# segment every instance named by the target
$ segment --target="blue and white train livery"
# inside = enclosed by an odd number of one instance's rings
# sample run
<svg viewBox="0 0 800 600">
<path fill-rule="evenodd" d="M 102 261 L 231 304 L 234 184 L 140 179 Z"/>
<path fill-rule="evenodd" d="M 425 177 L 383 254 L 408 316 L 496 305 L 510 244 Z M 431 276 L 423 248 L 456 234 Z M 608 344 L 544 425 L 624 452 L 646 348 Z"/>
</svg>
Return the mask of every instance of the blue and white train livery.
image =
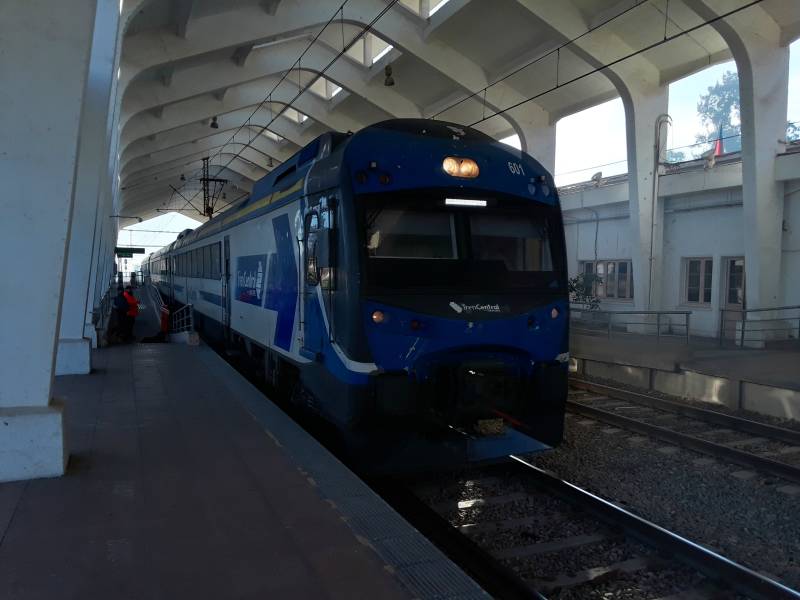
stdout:
<svg viewBox="0 0 800 600">
<path fill-rule="evenodd" d="M 568 312 L 564 235 L 559 202 L 551 175 L 533 158 L 468 127 L 437 121 L 400 119 L 374 124 L 354 134 L 325 133 L 255 184 L 249 197 L 150 257 L 143 269 L 165 297 L 177 304 L 193 303 L 199 330 L 206 336 L 239 345 L 262 366 L 267 380 L 287 390 L 342 431 L 351 449 L 374 465 L 425 466 L 466 462 L 547 448 L 561 441 L 567 388 Z"/>
</svg>

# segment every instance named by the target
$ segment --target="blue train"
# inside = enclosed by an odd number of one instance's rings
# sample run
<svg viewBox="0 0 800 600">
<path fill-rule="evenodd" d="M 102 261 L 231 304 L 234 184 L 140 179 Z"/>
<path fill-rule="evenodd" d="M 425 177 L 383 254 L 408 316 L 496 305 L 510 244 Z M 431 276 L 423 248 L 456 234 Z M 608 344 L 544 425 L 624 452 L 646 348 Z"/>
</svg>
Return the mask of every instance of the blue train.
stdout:
<svg viewBox="0 0 800 600">
<path fill-rule="evenodd" d="M 149 257 L 142 271 L 173 304 L 193 303 L 197 326 L 205 337 L 240 347 L 260 366 L 267 380 L 331 422 L 342 432 L 349 448 L 377 468 L 452 465 L 549 448 L 561 441 L 567 388 L 568 328 L 567 276 L 563 227 L 558 197 L 551 175 L 534 159 L 471 128 L 441 121 L 398 119 L 377 123 L 354 134 L 324 133 L 254 185 L 249 197 Z"/>
</svg>

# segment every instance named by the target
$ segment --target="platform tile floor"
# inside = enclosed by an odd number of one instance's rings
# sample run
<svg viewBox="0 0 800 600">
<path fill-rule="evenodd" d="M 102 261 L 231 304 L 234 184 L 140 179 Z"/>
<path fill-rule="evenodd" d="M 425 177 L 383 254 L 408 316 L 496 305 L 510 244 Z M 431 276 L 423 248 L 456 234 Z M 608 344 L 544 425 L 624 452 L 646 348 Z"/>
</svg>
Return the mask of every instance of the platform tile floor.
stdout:
<svg viewBox="0 0 800 600">
<path fill-rule="evenodd" d="M 96 372 L 89 376 L 58 377 L 55 394 L 66 401 L 68 442 L 71 454 L 66 477 L 0 484 L 0 597 L 4 600 L 62 599 L 291 598 L 486 598 L 483 591 L 348 471 L 206 347 L 179 346 L 172 344 L 139 344 L 98 350 L 95 355 Z"/>
</svg>

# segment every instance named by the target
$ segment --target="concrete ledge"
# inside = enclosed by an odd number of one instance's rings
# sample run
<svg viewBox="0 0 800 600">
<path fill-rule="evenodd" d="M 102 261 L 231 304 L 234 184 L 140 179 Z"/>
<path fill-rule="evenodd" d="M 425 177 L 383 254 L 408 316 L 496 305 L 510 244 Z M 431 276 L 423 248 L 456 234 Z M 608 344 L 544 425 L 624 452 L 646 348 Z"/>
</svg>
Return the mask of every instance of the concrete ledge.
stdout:
<svg viewBox="0 0 800 600">
<path fill-rule="evenodd" d="M 800 391 L 684 369 L 669 371 L 654 368 L 599 361 L 572 356 L 569 370 L 574 373 L 620 383 L 646 391 L 655 391 L 677 397 L 718 405 L 722 405 L 734 410 L 741 409 L 785 419 L 800 420 Z"/>
<path fill-rule="evenodd" d="M 741 385 L 742 405 L 744 409 L 786 419 L 800 420 L 800 392 L 788 389 L 775 387 L 743 381 Z"/>
<path fill-rule="evenodd" d="M 91 373 L 91 358 L 92 340 L 85 338 L 77 339 L 59 339 L 57 351 L 55 375 L 82 375 Z"/>
<path fill-rule="evenodd" d="M 49 407 L 14 407 L 0 408 L 0 482 L 47 477 L 63 476 L 68 456 L 64 437 L 63 406 L 59 400 L 51 400 Z"/>
<path fill-rule="evenodd" d="M 660 371 L 653 371 L 652 389 L 659 392 L 669 395 L 703 401 L 737 410 L 740 406 L 739 383 L 723 377 L 708 375 L 692 371 L 682 371 L 677 373 Z"/>
<path fill-rule="evenodd" d="M 588 376 L 617 381 L 621 383 L 643 389 L 649 389 L 650 385 L 650 368 L 591 360 L 583 359 L 583 366 L 580 372 Z"/>
</svg>

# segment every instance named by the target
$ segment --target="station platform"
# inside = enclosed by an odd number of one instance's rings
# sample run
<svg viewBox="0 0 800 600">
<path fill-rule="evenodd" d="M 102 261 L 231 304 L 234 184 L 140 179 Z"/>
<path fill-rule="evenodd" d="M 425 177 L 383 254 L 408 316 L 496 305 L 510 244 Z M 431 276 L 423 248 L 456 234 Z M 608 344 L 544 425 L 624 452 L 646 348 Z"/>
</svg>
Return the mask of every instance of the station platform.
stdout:
<svg viewBox="0 0 800 600">
<path fill-rule="evenodd" d="M 800 351 L 721 348 L 715 340 L 694 337 L 688 345 L 683 339 L 665 338 L 657 339 L 653 336 L 628 335 L 609 338 L 598 336 L 572 334 L 570 338 L 570 351 L 575 363 L 572 367 L 584 374 L 691 399 L 721 404 L 777 417 L 800 420 Z"/>
<path fill-rule="evenodd" d="M 70 459 L 65 477 L 0 484 L 0 598 L 20 600 L 47 598 L 113 599 L 190 598 L 487 598 L 481 588 L 394 511 L 366 485 L 208 347 L 171 344 L 132 344 L 95 350 L 95 370 L 91 375 L 56 377 L 55 394 L 64 401 Z"/>
</svg>

